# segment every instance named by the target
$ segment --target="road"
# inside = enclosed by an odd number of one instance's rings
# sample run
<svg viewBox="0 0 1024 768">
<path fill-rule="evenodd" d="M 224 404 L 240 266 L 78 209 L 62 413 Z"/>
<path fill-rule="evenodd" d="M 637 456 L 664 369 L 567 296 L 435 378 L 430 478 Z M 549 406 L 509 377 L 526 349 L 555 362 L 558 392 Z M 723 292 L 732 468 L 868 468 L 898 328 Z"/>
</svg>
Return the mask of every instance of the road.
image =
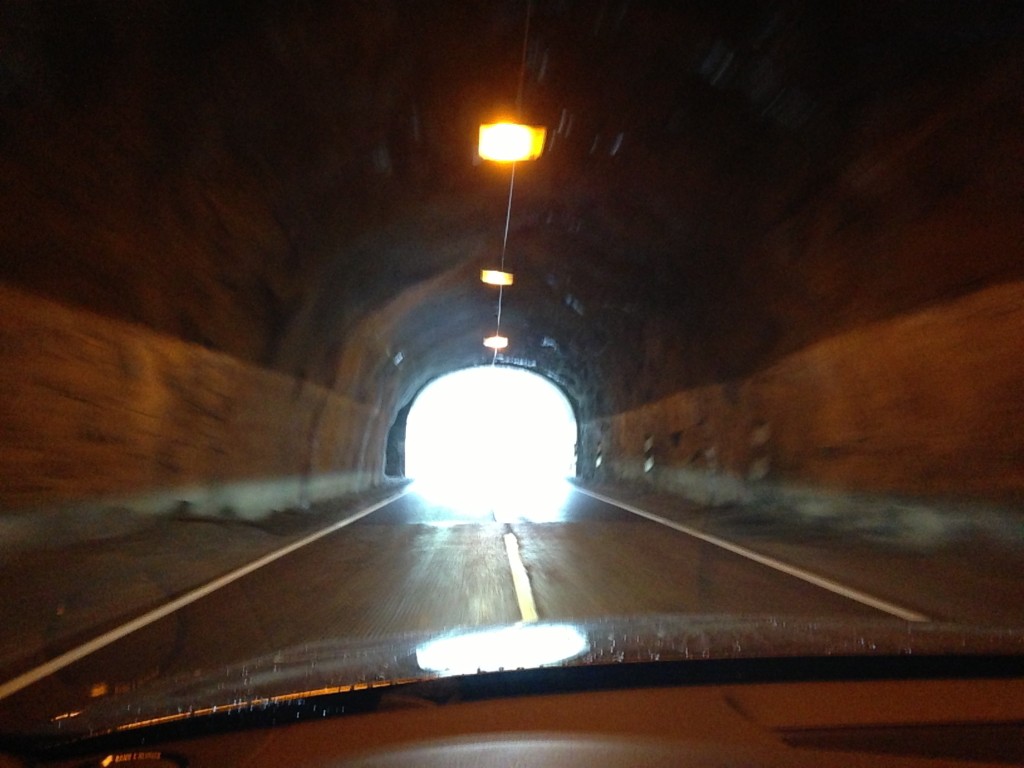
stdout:
<svg viewBox="0 0 1024 768">
<path fill-rule="evenodd" d="M 239 578 L 0 700 L 0 720 L 6 730 L 80 708 L 90 697 L 112 695 L 157 677 L 214 669 L 291 646 L 331 638 L 368 638 L 399 633 L 518 622 L 524 619 L 559 620 L 648 613 L 735 614 L 762 616 L 885 617 L 885 612 L 762 562 L 613 505 L 561 483 L 518 496 L 505 491 L 497 504 L 481 492 L 466 494 L 456 502 L 437 502 L 426 489 L 412 492 Z"/>
</svg>

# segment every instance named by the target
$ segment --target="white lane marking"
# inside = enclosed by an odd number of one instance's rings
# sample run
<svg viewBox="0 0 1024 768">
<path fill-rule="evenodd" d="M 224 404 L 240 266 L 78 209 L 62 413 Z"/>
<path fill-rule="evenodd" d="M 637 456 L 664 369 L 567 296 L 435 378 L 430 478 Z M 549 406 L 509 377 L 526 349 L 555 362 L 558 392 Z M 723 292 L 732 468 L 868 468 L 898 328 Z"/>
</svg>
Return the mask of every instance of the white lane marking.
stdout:
<svg viewBox="0 0 1024 768">
<path fill-rule="evenodd" d="M 577 490 L 584 494 L 706 542 L 834 593 L 907 621 L 918 622 L 930 621 L 929 617 L 917 612 L 886 601 L 800 568 L 758 553 L 714 536 L 675 522 L 609 497 L 577 486 Z"/>
<path fill-rule="evenodd" d="M 513 533 L 509 532 L 504 535 L 504 541 L 512 575 L 514 588 L 521 616 L 522 622 L 535 622 L 539 619 L 527 571 L 520 555 L 518 541 Z"/>
<path fill-rule="evenodd" d="M 326 528 L 298 540 L 212 581 L 56 657 L 0 685 L 0 700 L 66 667 L 132 633 L 147 626 L 294 551 L 351 524 L 399 499 L 409 491 L 408 486 L 399 492 Z"/>
</svg>

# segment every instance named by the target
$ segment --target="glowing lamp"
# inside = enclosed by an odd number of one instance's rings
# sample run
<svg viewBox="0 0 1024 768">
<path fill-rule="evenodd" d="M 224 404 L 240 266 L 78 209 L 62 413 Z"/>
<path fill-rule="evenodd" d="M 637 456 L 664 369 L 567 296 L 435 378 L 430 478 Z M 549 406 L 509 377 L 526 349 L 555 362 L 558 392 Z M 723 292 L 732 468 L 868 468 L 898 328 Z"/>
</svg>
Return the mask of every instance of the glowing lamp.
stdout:
<svg viewBox="0 0 1024 768">
<path fill-rule="evenodd" d="M 481 158 L 502 162 L 511 162 L 537 159 L 543 151 L 547 128 L 502 122 L 493 124 L 484 124 L 480 126 L 478 152 Z"/>
<path fill-rule="evenodd" d="M 500 335 L 495 335 L 484 339 L 484 346 L 496 350 L 505 349 L 508 345 L 508 338 Z"/>
<path fill-rule="evenodd" d="M 480 278 L 483 283 L 498 286 L 507 286 L 512 285 L 514 281 L 514 277 L 512 273 L 498 270 L 482 270 Z"/>
</svg>

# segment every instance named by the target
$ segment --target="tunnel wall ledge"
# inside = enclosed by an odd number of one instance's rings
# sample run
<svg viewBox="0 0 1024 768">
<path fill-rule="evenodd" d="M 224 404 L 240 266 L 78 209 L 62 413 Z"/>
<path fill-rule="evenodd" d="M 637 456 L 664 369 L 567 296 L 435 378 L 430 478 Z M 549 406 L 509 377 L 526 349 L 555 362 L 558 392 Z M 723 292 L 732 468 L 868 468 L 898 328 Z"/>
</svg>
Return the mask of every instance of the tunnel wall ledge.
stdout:
<svg viewBox="0 0 1024 768">
<path fill-rule="evenodd" d="M 174 488 L 131 495 L 92 499 L 8 512 L 0 516 L 0 553 L 9 554 L 20 551 L 55 548 L 118 538 L 148 527 L 157 519 L 209 520 L 261 525 L 283 511 L 300 512 L 315 515 L 310 506 L 350 497 L 388 485 L 401 485 L 396 481 L 383 481 L 373 472 L 337 472 L 310 478 L 297 476 L 226 483 L 218 485 Z"/>
<path fill-rule="evenodd" d="M 345 394 L 141 326 L 116 320 L 0 284 L 0 550 L 7 551 L 113 538 L 150 524 L 155 516 L 185 516 L 257 522 L 284 510 L 304 510 L 316 503 L 367 491 L 388 482 L 383 475 L 383 440 L 379 404 L 361 402 Z"/>
<path fill-rule="evenodd" d="M 844 530 L 886 531 L 920 539 L 952 537 L 968 527 L 1019 541 L 1024 535 L 1024 363 L 1019 340 L 1024 339 L 1024 281 L 1011 281 L 871 324 L 814 343 L 749 376 L 682 391 L 635 408 L 581 424 L 581 468 L 596 481 L 632 483 L 678 495 L 703 506 L 744 505 L 780 510 L 806 521 L 840 519 Z"/>
<path fill-rule="evenodd" d="M 902 545 L 930 547 L 961 541 L 968 535 L 982 535 L 1009 545 L 1024 546 L 1024 514 L 1013 508 L 980 502 L 940 502 L 887 494 L 854 493 L 773 482 L 752 482 L 730 473 L 657 466 L 645 472 L 643 460 L 606 462 L 601 473 L 580 480 L 580 484 L 615 497 L 617 492 L 623 498 L 652 493 L 663 493 L 706 508 L 743 507 L 757 514 L 794 521 L 810 530 L 827 530 L 838 535 L 846 534 L 882 539 Z"/>
</svg>

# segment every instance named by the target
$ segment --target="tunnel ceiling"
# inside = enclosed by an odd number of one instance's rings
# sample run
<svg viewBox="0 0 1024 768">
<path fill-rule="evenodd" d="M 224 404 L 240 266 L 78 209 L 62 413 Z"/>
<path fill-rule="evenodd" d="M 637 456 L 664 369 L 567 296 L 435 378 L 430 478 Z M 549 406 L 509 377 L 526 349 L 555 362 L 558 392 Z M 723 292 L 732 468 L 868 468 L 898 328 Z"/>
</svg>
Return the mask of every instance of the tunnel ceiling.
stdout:
<svg viewBox="0 0 1024 768">
<path fill-rule="evenodd" d="M 508 191 L 509 167 L 474 162 L 477 123 L 515 111 L 526 10 L 525 2 L 204 2 L 4 2 L 0 7 L 0 152 L 3 277 L 29 289 L 370 399 L 384 382 L 400 403 L 433 375 L 490 359 L 480 341 L 494 326 L 494 292 L 476 282 L 476 272 L 499 258 Z M 940 2 L 577 2 L 537 0 L 530 20 L 521 117 L 549 128 L 548 148 L 539 162 L 518 165 L 507 253 L 518 284 L 507 293 L 503 326 L 513 340 L 507 356 L 557 380 L 588 415 L 610 412 L 689 386 L 741 376 L 825 335 L 1022 273 L 1018 247 L 996 241 L 965 249 L 956 216 L 1007 217 L 1020 164 L 1021 4 Z M 901 247 L 930 235 L 912 229 L 925 211 L 951 223 L 934 248 Z"/>
</svg>

